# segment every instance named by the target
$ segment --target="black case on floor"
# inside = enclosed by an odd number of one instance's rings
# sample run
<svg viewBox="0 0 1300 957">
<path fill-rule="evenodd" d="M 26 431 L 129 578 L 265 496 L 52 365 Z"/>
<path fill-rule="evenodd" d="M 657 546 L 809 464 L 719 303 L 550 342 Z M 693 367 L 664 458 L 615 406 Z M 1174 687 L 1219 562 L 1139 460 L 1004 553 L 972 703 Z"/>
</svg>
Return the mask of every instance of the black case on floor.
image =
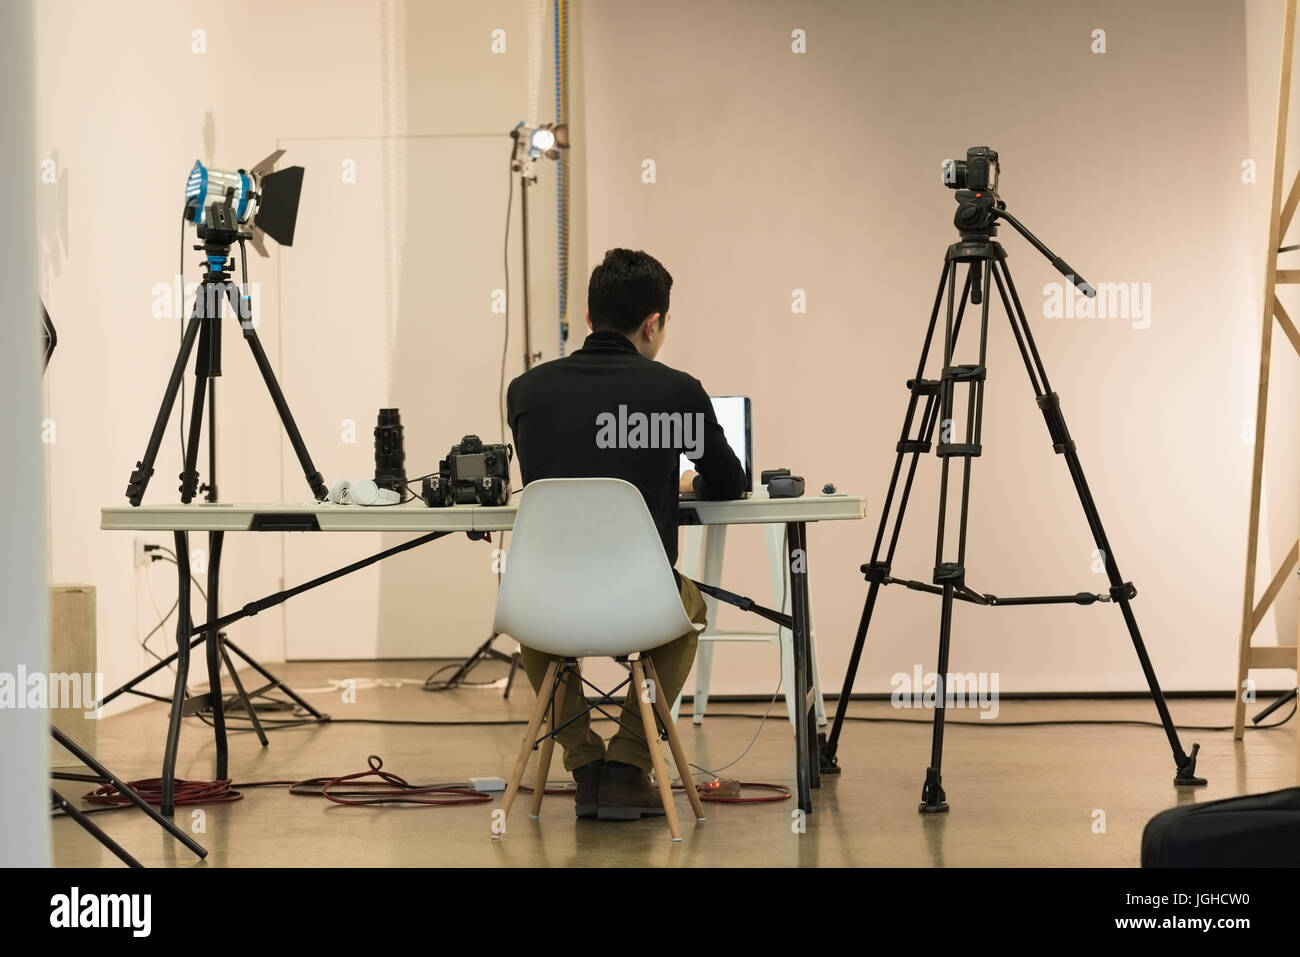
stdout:
<svg viewBox="0 0 1300 957">
<path fill-rule="evenodd" d="M 1148 822 L 1143 833 L 1141 848 L 1141 867 L 1300 867 L 1300 786 L 1277 791 L 1173 808 L 1159 813 Z"/>
</svg>

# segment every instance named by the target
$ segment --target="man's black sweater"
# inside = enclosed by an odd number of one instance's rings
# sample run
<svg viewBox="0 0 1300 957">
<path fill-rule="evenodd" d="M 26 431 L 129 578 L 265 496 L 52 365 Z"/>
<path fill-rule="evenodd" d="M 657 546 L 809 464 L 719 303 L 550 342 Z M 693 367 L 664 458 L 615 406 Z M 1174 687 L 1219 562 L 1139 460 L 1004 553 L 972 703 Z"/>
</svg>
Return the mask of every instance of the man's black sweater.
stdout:
<svg viewBox="0 0 1300 957">
<path fill-rule="evenodd" d="M 691 456 L 702 480 L 696 494 L 704 499 L 735 499 L 748 490 L 743 466 L 728 444 L 705 389 L 695 377 L 641 356 L 627 336 L 603 329 L 588 336 L 581 349 L 566 357 L 541 364 L 512 381 L 507 392 L 507 413 L 524 484 L 545 478 L 612 477 L 626 480 L 640 490 L 657 527 L 670 563 L 676 564 L 679 499 L 679 454 Z"/>
</svg>

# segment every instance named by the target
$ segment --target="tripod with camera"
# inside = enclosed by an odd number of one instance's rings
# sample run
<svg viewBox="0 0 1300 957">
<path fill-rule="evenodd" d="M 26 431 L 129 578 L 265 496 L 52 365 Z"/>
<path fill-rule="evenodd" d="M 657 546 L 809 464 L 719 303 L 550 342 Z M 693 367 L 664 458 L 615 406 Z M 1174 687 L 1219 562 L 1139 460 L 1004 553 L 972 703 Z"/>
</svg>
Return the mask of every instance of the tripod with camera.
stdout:
<svg viewBox="0 0 1300 957">
<path fill-rule="evenodd" d="M 1137 589 L 1121 575 L 1061 410 L 1060 399 L 1051 386 L 1010 273 L 1002 245 L 995 238 L 999 221 L 1009 223 L 1087 297 L 1097 292 L 1011 215 L 997 193 L 998 153 L 984 146 L 969 149 L 966 161 L 950 160 L 944 164 L 944 183 L 955 190 L 958 207 L 954 222 L 961 239 L 948 248 L 915 377 L 907 382 L 910 397 L 870 561 L 861 568 L 869 587 L 830 735 L 821 747 L 822 772 L 836 773 L 838 743 L 880 588 L 891 583 L 942 597 L 931 752 L 918 810 L 928 813 L 948 811 L 941 773 L 949 653 L 955 600 L 986 606 L 1115 603 L 1120 609 L 1177 765 L 1174 785 L 1189 786 L 1207 783 L 1195 775 L 1198 743 L 1188 755 L 1183 749 L 1131 606 Z M 1110 584 L 1108 593 L 1012 597 L 981 593 L 967 586 L 965 563 L 972 460 L 980 456 L 990 297 L 995 286 L 1005 312 L 1056 453 L 1063 456 Z M 931 583 L 894 578 L 892 566 L 920 455 L 933 447 L 941 462 L 937 541 Z M 980 307 L 978 357 L 975 363 L 957 363 L 954 355 L 968 304 Z M 955 462 L 962 470 L 955 549 L 947 534 L 950 481 Z M 925 379 L 926 365 L 946 297 L 942 366 L 938 379 Z M 954 420 L 958 389 L 966 389 L 964 428 L 959 436 Z M 967 266 L 959 306 L 955 300 L 962 265 Z"/>
</svg>

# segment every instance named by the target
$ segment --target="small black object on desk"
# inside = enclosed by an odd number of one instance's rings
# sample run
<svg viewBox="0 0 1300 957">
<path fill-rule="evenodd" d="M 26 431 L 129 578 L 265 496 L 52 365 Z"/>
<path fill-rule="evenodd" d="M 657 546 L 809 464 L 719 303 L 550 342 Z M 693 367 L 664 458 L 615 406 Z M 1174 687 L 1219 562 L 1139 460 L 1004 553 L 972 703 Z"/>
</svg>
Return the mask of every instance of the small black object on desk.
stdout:
<svg viewBox="0 0 1300 957">
<path fill-rule="evenodd" d="M 761 483 L 768 487 L 769 498 L 790 498 L 801 497 L 804 493 L 805 484 L 803 476 L 793 476 L 788 468 L 765 470 L 761 473 Z"/>
</svg>

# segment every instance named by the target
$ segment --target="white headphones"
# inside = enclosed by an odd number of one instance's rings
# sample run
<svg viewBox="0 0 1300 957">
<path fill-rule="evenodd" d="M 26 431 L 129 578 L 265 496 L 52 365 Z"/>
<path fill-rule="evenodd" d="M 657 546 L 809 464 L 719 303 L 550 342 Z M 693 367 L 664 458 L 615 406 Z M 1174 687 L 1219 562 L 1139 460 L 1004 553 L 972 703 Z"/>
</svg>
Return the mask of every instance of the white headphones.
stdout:
<svg viewBox="0 0 1300 957">
<path fill-rule="evenodd" d="M 353 482 L 347 479 L 339 479 L 334 482 L 329 491 L 329 500 L 336 504 L 353 504 L 361 506 L 381 506 L 398 504 L 401 498 L 397 491 L 379 488 L 372 479 L 364 479 Z"/>
</svg>

